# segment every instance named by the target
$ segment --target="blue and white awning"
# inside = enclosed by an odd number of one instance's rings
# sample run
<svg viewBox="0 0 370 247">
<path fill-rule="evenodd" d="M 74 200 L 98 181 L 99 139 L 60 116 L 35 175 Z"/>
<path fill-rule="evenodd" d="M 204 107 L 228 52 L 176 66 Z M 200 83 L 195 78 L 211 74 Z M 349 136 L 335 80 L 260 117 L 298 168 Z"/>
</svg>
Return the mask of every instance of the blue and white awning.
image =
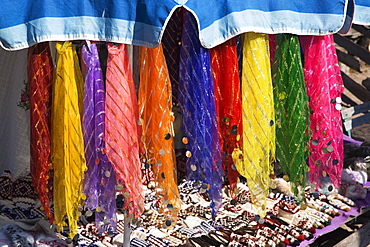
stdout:
<svg viewBox="0 0 370 247">
<path fill-rule="evenodd" d="M 370 25 L 370 0 L 355 0 L 355 8 L 354 21 L 352 21 L 356 24 L 363 25 Z"/>
<path fill-rule="evenodd" d="M 342 28 L 348 28 L 351 21 L 351 5 L 354 0 L 228 0 L 97 0 L 60 1 L 50 0 L 2 0 L 0 10 L 0 40 L 3 47 L 10 50 L 22 49 L 39 42 L 62 40 L 93 40 L 108 41 L 152 47 L 156 47 L 160 41 L 166 24 L 174 10 L 179 7 L 184 7 L 195 15 L 200 29 L 199 37 L 203 46 L 209 48 L 213 47 L 238 34 L 249 31 L 268 33 L 286 33 L 320 35 L 336 33 Z"/>
</svg>

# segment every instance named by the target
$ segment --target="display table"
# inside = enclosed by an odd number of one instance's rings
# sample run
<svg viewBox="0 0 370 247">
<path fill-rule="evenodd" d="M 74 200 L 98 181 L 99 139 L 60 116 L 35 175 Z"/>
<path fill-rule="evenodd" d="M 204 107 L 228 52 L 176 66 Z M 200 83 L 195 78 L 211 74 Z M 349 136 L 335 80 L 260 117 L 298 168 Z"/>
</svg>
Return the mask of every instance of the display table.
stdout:
<svg viewBox="0 0 370 247">
<path fill-rule="evenodd" d="M 303 247 L 312 244 L 317 240 L 324 235 L 337 230 L 341 226 L 346 223 L 350 221 L 355 217 L 360 217 L 370 210 L 369 205 L 370 207 L 370 194 L 369 192 L 364 200 L 354 200 L 356 206 L 351 208 L 351 210 L 347 212 L 340 210 L 341 214 L 340 216 L 334 217 L 332 221 L 331 220 L 331 224 L 321 229 L 316 229 L 316 233 L 315 233 L 313 238 L 309 240 L 302 241 L 299 247 Z M 358 238 L 364 237 L 358 233 L 354 233 L 348 237 L 340 242 L 337 246 L 361 246 L 359 245 L 355 245 L 351 241 L 351 245 L 347 244 L 349 239 L 353 240 L 362 241 Z M 359 232 L 363 232 L 365 228 L 368 229 L 370 228 L 370 224 L 367 224 L 362 227 Z M 366 182 L 365 186 L 370 186 L 370 182 Z M 368 239 L 369 244 L 370 243 L 370 239 Z"/>
</svg>

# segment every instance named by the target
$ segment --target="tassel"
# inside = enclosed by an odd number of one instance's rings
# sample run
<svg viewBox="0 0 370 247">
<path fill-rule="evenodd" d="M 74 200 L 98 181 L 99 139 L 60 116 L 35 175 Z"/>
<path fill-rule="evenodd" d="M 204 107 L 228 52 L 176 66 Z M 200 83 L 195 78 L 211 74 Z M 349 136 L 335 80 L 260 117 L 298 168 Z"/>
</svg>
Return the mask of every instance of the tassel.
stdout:
<svg viewBox="0 0 370 247">
<path fill-rule="evenodd" d="M 139 104 L 140 120 L 142 124 L 142 138 L 145 154 L 146 163 L 151 165 L 153 171 L 156 184 L 156 194 L 161 199 L 162 205 L 161 209 L 168 218 L 167 226 L 176 224 L 177 212 L 180 208 L 179 194 L 177 186 L 176 167 L 174 148 L 174 134 L 173 127 L 174 115 L 172 111 L 172 96 L 171 83 L 165 59 L 163 53 L 162 44 L 158 48 L 152 49 L 141 47 L 140 54 L 140 75 Z"/>
<path fill-rule="evenodd" d="M 56 42 L 57 58 L 57 63 L 56 74 L 53 87 L 52 126 L 52 162 L 54 166 L 54 208 L 56 224 L 60 230 L 65 225 L 64 220 L 66 214 L 68 218 L 70 232 L 68 236 L 72 237 L 77 233 L 78 207 L 86 197 L 82 193 L 82 183 L 84 172 L 87 170 L 84 155 L 84 147 L 81 123 L 81 112 L 83 97 L 83 82 L 76 52 L 71 42 Z"/>
<path fill-rule="evenodd" d="M 50 188 L 52 187 L 51 181 L 51 162 L 50 158 L 51 152 L 51 134 L 50 127 L 51 114 L 50 110 L 51 104 L 51 88 L 53 76 L 53 64 L 48 43 L 41 43 L 29 48 L 28 54 L 28 78 L 30 94 L 30 121 L 31 125 L 30 134 L 30 143 L 31 157 L 30 168 L 33 180 L 33 183 L 39 196 L 40 201 L 44 209 L 46 215 L 51 223 L 53 223 L 53 217 L 50 206 L 50 199 L 52 195 Z"/>
<path fill-rule="evenodd" d="M 115 45 L 110 43 L 107 45 L 108 51 L 108 55 L 106 81 L 106 153 L 116 172 L 117 180 L 117 189 L 124 197 L 124 208 L 127 212 L 128 219 L 140 216 L 144 209 L 144 201 L 143 188 L 141 180 L 141 166 L 139 158 L 139 147 L 138 108 L 136 94 L 126 45 L 120 44 Z"/>
<path fill-rule="evenodd" d="M 344 149 L 343 142 L 342 121 L 340 112 L 341 106 L 341 95 L 344 89 L 334 43 L 333 35 L 327 35 L 325 36 L 301 36 L 302 47 L 304 54 L 304 72 L 307 89 L 307 93 L 310 99 L 309 104 L 312 113 L 310 116 L 310 122 L 312 137 L 310 141 L 310 154 L 309 158 L 310 174 L 311 183 L 315 183 L 317 187 L 321 187 L 320 176 L 329 176 L 331 181 L 336 188 L 340 187 L 342 173 Z"/>
</svg>

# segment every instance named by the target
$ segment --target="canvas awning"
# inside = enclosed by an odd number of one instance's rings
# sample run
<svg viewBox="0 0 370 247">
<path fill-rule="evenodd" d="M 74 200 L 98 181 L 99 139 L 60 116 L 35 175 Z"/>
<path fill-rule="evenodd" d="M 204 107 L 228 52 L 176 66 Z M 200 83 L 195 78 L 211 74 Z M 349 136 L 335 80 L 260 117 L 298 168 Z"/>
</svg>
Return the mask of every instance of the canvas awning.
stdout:
<svg viewBox="0 0 370 247">
<path fill-rule="evenodd" d="M 370 1 L 368 0 L 355 0 L 355 10 L 354 21 L 352 21 L 356 24 L 363 25 L 370 25 Z"/>
<path fill-rule="evenodd" d="M 2 0 L 0 11 L 0 38 L 1 44 L 5 49 L 14 50 L 25 48 L 39 42 L 62 40 L 97 40 L 139 45 L 149 47 L 155 47 L 159 44 L 166 24 L 174 10 L 179 7 L 184 7 L 195 15 L 200 29 L 199 37 L 203 46 L 209 48 L 213 47 L 238 34 L 249 31 L 268 33 L 284 33 L 320 35 L 331 34 L 349 28 L 353 14 L 353 0 L 247 0 L 160 0 L 81 0 L 77 1 L 33 0 Z M 363 7 L 363 3 L 369 0 L 358 0 L 359 6 Z"/>
</svg>

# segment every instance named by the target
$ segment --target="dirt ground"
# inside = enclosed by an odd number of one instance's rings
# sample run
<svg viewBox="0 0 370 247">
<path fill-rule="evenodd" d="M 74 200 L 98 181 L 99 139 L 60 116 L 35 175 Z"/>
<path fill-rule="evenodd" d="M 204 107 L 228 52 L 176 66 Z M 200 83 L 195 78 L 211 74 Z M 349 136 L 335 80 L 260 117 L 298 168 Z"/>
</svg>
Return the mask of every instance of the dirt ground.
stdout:
<svg viewBox="0 0 370 247">
<path fill-rule="evenodd" d="M 352 138 L 361 141 L 370 140 L 370 123 L 366 123 L 353 129 L 352 132 Z"/>
<path fill-rule="evenodd" d="M 362 83 L 365 79 L 370 78 L 370 65 L 358 58 L 356 56 L 360 63 L 360 68 L 361 72 L 357 72 L 344 64 L 339 62 L 340 67 L 342 72 L 346 73 L 346 74 L 360 85 L 362 86 Z M 352 138 L 361 141 L 370 140 L 370 122 L 357 127 L 352 130 Z M 345 35 L 358 44 L 360 44 L 364 49 L 370 50 L 370 39 L 368 38 L 365 40 L 363 35 L 351 28 L 350 32 Z M 353 101 L 358 104 L 365 103 L 360 100 L 350 92 L 346 88 L 343 93 Z M 337 44 L 336 48 L 346 53 L 348 52 Z M 364 86 L 362 90 L 367 90 Z"/>
</svg>

